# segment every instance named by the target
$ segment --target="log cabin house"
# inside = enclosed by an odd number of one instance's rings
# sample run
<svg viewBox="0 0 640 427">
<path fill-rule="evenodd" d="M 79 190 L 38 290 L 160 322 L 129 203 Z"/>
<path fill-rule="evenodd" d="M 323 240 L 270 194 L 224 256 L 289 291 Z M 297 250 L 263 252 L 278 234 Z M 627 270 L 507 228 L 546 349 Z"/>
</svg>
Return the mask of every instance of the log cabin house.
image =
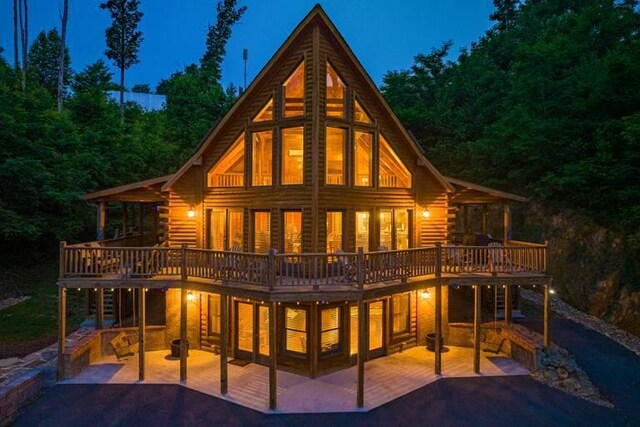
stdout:
<svg viewBox="0 0 640 427">
<path fill-rule="evenodd" d="M 504 321 L 510 322 L 518 285 L 540 284 L 548 291 L 547 245 L 511 241 L 509 204 L 526 200 L 522 197 L 444 176 L 430 163 L 410 133 L 401 124 L 339 32 L 318 5 L 301 22 L 225 116 L 205 136 L 189 160 L 175 174 L 87 194 L 84 199 L 97 206 L 97 242 L 61 245 L 60 271 L 61 327 L 63 332 L 66 289 L 86 289 L 97 327 L 136 325 L 140 328 L 140 378 L 144 378 L 145 324 L 166 325 L 166 341 L 181 338 L 180 378 L 187 378 L 187 346 L 221 354 L 221 393 L 227 392 L 227 358 L 241 359 L 270 366 L 270 406 L 275 408 L 278 369 L 315 377 L 358 364 L 358 405 L 363 406 L 364 361 L 425 343 L 427 332 L 446 337 L 450 314 L 456 311 L 453 286 L 474 289 L 469 307 L 478 328 L 483 284 L 500 289 Z M 116 238 L 106 240 L 106 214 L 120 210 Z M 441 372 L 441 341 L 435 338 L 436 374 Z M 469 240 L 474 213 L 481 233 Z M 488 236 L 488 227 L 497 223 L 496 238 Z M 139 206 L 139 217 L 135 225 L 133 204 Z M 479 347 L 479 330 L 475 329 L 476 357 Z M 61 332 L 60 353 L 64 353 L 64 336 Z"/>
</svg>

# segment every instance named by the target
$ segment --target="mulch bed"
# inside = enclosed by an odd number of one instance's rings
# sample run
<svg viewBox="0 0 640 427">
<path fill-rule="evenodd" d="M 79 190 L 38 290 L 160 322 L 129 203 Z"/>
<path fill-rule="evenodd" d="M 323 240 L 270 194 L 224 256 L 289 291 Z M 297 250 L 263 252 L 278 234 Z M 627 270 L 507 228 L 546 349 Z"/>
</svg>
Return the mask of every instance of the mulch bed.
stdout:
<svg viewBox="0 0 640 427">
<path fill-rule="evenodd" d="M 11 357 L 19 357 L 21 358 L 50 345 L 56 342 L 57 338 L 56 336 L 49 336 L 45 337 L 41 337 L 25 341 L 13 342 L 4 342 L 0 343 L 0 359 Z"/>
</svg>

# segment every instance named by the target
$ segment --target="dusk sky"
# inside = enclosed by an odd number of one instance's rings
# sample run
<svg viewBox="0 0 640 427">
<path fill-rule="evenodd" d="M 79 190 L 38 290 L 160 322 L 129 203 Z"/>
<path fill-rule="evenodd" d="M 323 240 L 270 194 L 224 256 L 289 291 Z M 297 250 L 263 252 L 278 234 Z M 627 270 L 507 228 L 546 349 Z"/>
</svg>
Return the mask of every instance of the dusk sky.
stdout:
<svg viewBox="0 0 640 427">
<path fill-rule="evenodd" d="M 427 52 L 449 38 L 454 41 L 453 52 L 456 56 L 460 48 L 468 46 L 491 26 L 489 16 L 493 9 L 492 0 L 407 0 L 401 1 L 377 0 L 321 1 L 323 7 L 376 83 L 380 84 L 385 71 L 407 68 L 417 53 Z M 130 88 L 135 83 L 150 83 L 153 89 L 158 81 L 199 60 L 203 52 L 207 26 L 214 23 L 216 0 L 141 0 L 141 6 L 144 16 L 139 27 L 145 37 L 140 52 L 140 63 L 133 66 L 127 73 L 125 85 Z M 238 3 L 249 8 L 235 28 L 227 47 L 227 54 L 223 67 L 223 83 L 241 86 L 243 72 L 242 49 L 249 49 L 248 82 L 252 80 L 295 27 L 318 0 L 279 0 L 259 1 L 245 0 Z M 115 69 L 104 56 L 105 44 L 104 32 L 110 21 L 108 14 L 99 8 L 100 0 L 70 0 L 68 39 L 73 68 L 76 72 L 100 58 L 105 59 Z M 29 29 L 31 42 L 40 30 L 60 26 L 59 11 L 63 0 L 29 0 Z M 4 56 L 8 61 L 13 62 L 13 21 L 12 0 L 3 0 L 0 4 L 0 46 L 5 49 Z"/>
</svg>

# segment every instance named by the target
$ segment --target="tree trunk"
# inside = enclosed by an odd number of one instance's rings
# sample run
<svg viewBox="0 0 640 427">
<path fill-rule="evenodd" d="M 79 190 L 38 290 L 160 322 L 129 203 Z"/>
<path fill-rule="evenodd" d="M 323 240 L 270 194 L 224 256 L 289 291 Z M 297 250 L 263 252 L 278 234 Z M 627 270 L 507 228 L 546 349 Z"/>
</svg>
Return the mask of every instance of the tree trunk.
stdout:
<svg viewBox="0 0 640 427">
<path fill-rule="evenodd" d="M 121 124 L 125 123 L 124 122 L 124 89 L 125 71 L 124 66 L 120 66 L 120 106 Z"/>
<path fill-rule="evenodd" d="M 19 14 L 20 30 L 22 50 L 22 80 L 21 84 L 23 92 L 26 90 L 26 77 L 28 65 L 28 0 L 19 0 Z"/>
<path fill-rule="evenodd" d="M 20 66 L 19 61 L 18 38 L 18 0 L 13 0 L 13 13 L 14 35 L 14 67 L 17 71 Z"/>
<path fill-rule="evenodd" d="M 63 108 L 64 86 L 65 57 L 65 46 L 67 26 L 68 16 L 68 5 L 69 0 L 64 0 L 62 19 L 61 28 L 61 38 L 59 58 L 58 83 L 57 92 L 58 112 L 61 112 Z"/>
</svg>

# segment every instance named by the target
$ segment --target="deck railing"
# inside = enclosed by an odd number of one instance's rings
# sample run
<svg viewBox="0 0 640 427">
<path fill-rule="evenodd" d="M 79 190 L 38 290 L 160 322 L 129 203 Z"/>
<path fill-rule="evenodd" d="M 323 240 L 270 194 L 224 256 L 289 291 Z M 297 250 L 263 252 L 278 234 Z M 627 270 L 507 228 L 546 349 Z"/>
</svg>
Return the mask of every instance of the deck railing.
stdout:
<svg viewBox="0 0 640 427">
<path fill-rule="evenodd" d="M 102 280 L 138 278 L 171 278 L 176 280 L 201 279 L 274 288 L 304 286 L 312 287 L 343 286 L 362 287 L 366 284 L 382 283 L 430 275 L 511 274 L 526 273 L 545 274 L 547 270 L 547 245 L 532 244 L 521 242 L 510 242 L 506 245 L 482 246 L 462 246 L 438 245 L 431 247 L 376 252 L 332 253 L 276 254 L 274 250 L 268 254 L 259 254 L 230 251 L 219 251 L 181 247 L 106 247 L 91 245 L 61 245 L 60 278 L 89 277 L 98 277 Z"/>
</svg>

